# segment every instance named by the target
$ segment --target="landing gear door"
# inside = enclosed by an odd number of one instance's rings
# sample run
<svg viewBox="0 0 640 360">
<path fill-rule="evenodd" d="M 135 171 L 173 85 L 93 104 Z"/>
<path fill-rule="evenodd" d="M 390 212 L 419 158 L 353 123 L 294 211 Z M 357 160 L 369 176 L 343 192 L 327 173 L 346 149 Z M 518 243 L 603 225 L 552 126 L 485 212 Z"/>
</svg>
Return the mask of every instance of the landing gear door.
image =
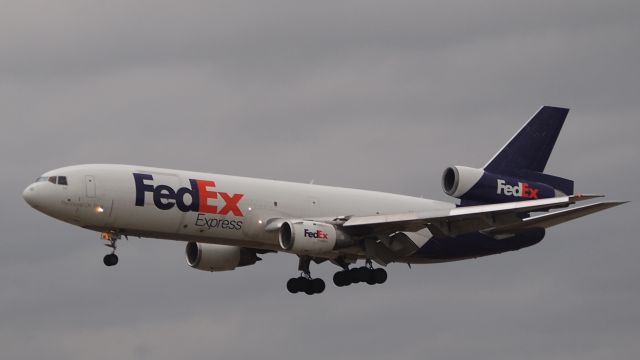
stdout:
<svg viewBox="0 0 640 360">
<path fill-rule="evenodd" d="M 96 192 L 95 177 L 92 175 L 87 175 L 85 176 L 86 196 L 89 198 L 95 198 L 96 196 Z"/>
</svg>

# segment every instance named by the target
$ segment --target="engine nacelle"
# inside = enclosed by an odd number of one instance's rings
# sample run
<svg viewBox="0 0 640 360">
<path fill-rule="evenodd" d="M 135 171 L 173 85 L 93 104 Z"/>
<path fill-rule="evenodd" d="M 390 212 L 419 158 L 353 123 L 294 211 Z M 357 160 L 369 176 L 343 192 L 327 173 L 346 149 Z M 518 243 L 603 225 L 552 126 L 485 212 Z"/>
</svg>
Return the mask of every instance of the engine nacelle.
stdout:
<svg viewBox="0 0 640 360">
<path fill-rule="evenodd" d="M 460 198 L 476 185 L 484 174 L 484 170 L 461 166 L 454 166 L 446 168 L 442 177 L 442 185 L 444 192 L 448 195 L 456 198 Z"/>
<path fill-rule="evenodd" d="M 319 222 L 300 220 L 290 220 L 282 223 L 279 232 L 279 243 L 282 249 L 298 254 L 319 254 L 333 250 L 336 246 L 339 236 L 341 241 L 344 240 L 344 235 L 336 229 L 335 225 Z"/>
<path fill-rule="evenodd" d="M 247 266 L 255 263 L 260 260 L 254 251 L 241 247 L 224 245 L 190 242 L 186 246 L 187 265 L 200 270 L 209 271 L 226 271 L 233 270 L 237 267 Z"/>
<path fill-rule="evenodd" d="M 574 185 L 572 181 L 541 173 L 527 172 L 526 176 L 509 176 L 490 173 L 480 169 L 461 166 L 454 166 L 446 169 L 442 177 L 442 186 L 445 193 L 453 197 L 472 203 L 497 203 L 548 198 L 567 195 L 557 188 L 567 188 Z M 555 188 L 548 184 L 558 184 Z"/>
</svg>

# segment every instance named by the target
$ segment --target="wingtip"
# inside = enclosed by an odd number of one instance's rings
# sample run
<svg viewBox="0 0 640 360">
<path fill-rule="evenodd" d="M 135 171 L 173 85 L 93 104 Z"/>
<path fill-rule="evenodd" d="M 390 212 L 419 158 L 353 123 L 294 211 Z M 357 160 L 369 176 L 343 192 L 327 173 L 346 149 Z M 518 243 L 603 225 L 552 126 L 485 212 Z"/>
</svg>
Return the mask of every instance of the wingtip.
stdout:
<svg viewBox="0 0 640 360">
<path fill-rule="evenodd" d="M 604 202 L 596 203 L 603 207 L 603 209 L 607 209 L 615 207 L 628 203 L 630 201 L 608 201 Z"/>
<path fill-rule="evenodd" d="M 631 202 L 629 201 L 611 201 L 610 203 L 614 204 L 614 206 L 617 206 L 625 204 Z"/>
</svg>

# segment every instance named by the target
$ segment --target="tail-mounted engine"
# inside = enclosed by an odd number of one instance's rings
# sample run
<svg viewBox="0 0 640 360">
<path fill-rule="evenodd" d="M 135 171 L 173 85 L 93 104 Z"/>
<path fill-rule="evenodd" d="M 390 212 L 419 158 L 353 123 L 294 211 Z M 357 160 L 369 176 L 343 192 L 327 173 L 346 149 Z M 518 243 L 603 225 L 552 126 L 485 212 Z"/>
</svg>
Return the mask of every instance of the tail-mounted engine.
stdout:
<svg viewBox="0 0 640 360">
<path fill-rule="evenodd" d="M 542 173 L 529 171 L 522 171 L 517 175 L 506 175 L 494 174 L 481 169 L 459 166 L 454 166 L 446 169 L 442 177 L 442 186 L 445 193 L 453 197 L 463 200 L 463 204 L 497 203 L 548 198 L 573 194 L 573 181 Z"/>
</svg>

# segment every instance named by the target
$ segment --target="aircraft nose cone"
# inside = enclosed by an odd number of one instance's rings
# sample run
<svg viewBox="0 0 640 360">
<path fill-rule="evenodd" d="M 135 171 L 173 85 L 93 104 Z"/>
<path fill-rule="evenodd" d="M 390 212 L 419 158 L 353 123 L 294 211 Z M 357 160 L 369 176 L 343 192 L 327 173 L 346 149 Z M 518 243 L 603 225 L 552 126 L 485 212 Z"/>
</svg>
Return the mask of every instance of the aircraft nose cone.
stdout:
<svg viewBox="0 0 640 360">
<path fill-rule="evenodd" d="M 36 197 L 35 190 L 33 186 L 28 186 L 24 191 L 22 195 L 23 199 L 31 206 L 34 207 L 36 203 Z"/>
</svg>

